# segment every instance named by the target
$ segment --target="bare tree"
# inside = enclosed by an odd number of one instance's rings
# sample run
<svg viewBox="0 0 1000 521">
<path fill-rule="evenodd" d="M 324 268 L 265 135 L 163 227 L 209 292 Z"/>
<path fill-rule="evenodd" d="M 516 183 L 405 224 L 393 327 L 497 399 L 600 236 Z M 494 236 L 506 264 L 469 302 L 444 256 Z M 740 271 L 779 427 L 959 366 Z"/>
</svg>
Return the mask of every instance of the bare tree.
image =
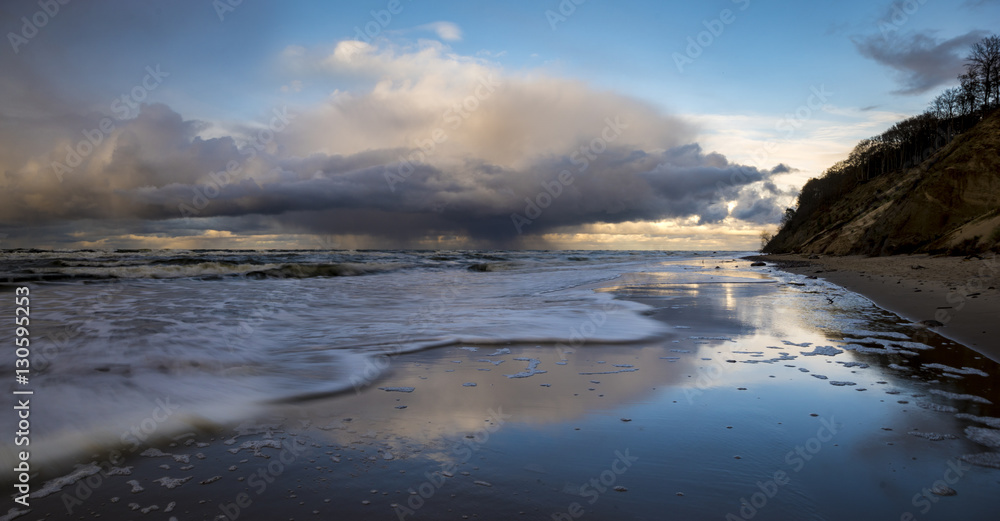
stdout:
<svg viewBox="0 0 1000 521">
<path fill-rule="evenodd" d="M 968 115 L 972 114 L 978 110 L 980 94 L 982 87 L 980 82 L 976 76 L 970 72 L 959 76 L 961 93 L 960 104 L 962 115 Z"/>
<path fill-rule="evenodd" d="M 936 117 L 943 119 L 950 119 L 959 115 L 962 92 L 962 89 L 957 87 L 946 90 L 933 101 L 930 107 Z"/>
<path fill-rule="evenodd" d="M 966 65 L 969 76 L 976 79 L 981 87 L 982 107 L 987 110 L 1000 102 L 1000 36 L 994 35 L 985 38 L 973 45 L 970 53 L 966 60 Z"/>
<path fill-rule="evenodd" d="M 774 234 L 766 230 L 762 230 L 760 234 L 760 247 L 758 251 L 762 252 L 770 241 L 774 238 Z"/>
</svg>

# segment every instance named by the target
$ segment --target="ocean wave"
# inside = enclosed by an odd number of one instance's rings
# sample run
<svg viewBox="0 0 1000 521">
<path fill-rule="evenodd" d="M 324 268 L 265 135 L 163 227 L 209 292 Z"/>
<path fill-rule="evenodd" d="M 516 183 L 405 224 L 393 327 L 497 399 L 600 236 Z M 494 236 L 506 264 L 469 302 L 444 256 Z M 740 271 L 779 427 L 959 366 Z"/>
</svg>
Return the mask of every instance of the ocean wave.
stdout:
<svg viewBox="0 0 1000 521">
<path fill-rule="evenodd" d="M 468 259 L 478 259 L 482 260 L 503 261 L 509 260 L 508 257 L 503 256 L 492 253 L 480 252 L 466 252 L 464 256 Z"/>
<path fill-rule="evenodd" d="M 467 267 L 468 271 L 479 272 L 488 272 L 507 271 L 514 268 L 515 264 L 514 263 L 495 262 L 491 263 L 476 263 Z"/>
<path fill-rule="evenodd" d="M 337 263 L 335 264 L 284 264 L 275 268 L 253 271 L 246 273 L 246 278 L 257 279 L 280 278 L 302 278 L 356 276 L 379 273 L 399 268 L 401 266 L 394 264 L 382 264 L 378 265 L 347 263 Z"/>
<path fill-rule="evenodd" d="M 195 262 L 169 262 L 135 263 L 119 262 L 102 264 L 98 262 L 62 262 L 60 266 L 47 266 L 25 269 L 20 272 L 3 274 L 8 283 L 38 282 L 123 280 L 138 279 L 168 279 L 191 278 L 209 280 L 233 277 L 243 277 L 253 280 L 268 279 L 358 276 L 385 272 L 403 267 L 397 263 L 364 264 L 360 263 L 329 263 L 305 264 L 244 262 L 210 261 L 199 260 Z"/>
</svg>

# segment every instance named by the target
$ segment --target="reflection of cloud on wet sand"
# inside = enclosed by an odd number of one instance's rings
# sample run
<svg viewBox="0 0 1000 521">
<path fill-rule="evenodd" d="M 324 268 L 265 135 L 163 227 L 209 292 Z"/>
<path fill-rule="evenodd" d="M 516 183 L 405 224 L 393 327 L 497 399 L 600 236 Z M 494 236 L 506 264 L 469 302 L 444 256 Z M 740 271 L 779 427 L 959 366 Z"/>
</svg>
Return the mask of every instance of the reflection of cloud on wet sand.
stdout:
<svg viewBox="0 0 1000 521">
<path fill-rule="evenodd" d="M 659 358 L 665 352 L 661 346 L 609 346 L 585 345 L 575 349 L 561 351 L 554 346 L 510 347 L 511 354 L 488 356 L 497 349 L 483 346 L 474 352 L 453 348 L 411 354 L 395 359 L 393 374 L 357 395 L 339 397 L 301 407 L 305 414 L 319 413 L 341 418 L 352 417 L 351 428 L 360 433 L 372 430 L 401 436 L 420 444 L 436 445 L 446 440 L 475 433 L 496 420 L 490 410 L 510 415 L 508 422 L 539 425 L 571 421 L 595 412 L 616 410 L 622 404 L 648 400 L 654 387 L 681 383 L 690 367 L 685 362 L 673 363 Z M 547 371 L 525 378 L 509 378 L 505 376 L 524 372 L 530 363 L 515 358 L 538 359 L 537 371 Z M 387 392 L 377 387 L 414 387 L 414 392 Z M 347 431 L 331 431 L 337 437 Z M 612 374 L 581 374 L 607 372 Z"/>
</svg>

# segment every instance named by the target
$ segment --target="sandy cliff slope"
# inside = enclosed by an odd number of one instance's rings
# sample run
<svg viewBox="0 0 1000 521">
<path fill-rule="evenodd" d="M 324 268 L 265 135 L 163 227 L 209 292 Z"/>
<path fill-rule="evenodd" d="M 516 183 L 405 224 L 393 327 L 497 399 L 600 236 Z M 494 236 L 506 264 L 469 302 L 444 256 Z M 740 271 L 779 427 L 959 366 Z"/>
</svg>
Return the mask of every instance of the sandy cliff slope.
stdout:
<svg viewBox="0 0 1000 521">
<path fill-rule="evenodd" d="M 920 252 L 966 254 L 1000 250 L 1000 112 L 995 112 L 971 129 L 960 135 L 916 167 L 882 176 L 860 184 L 844 194 L 817 194 L 821 203 L 804 212 L 800 211 L 764 249 L 769 253 L 799 252 L 807 253 L 885 255 Z"/>
</svg>

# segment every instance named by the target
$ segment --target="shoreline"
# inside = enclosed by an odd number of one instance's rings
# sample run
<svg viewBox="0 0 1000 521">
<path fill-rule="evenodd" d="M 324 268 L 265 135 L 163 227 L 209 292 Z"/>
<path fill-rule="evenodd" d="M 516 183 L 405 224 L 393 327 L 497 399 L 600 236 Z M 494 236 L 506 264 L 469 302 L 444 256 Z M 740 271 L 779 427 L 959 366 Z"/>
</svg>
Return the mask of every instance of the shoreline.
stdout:
<svg viewBox="0 0 1000 521">
<path fill-rule="evenodd" d="M 944 325 L 928 327 L 934 332 L 964 345 L 995 361 L 1000 362 L 1000 320 L 1000 292 L 996 289 L 1000 284 L 1000 260 L 993 255 L 980 258 L 937 256 L 922 254 L 881 257 L 849 256 L 824 256 L 801 254 L 772 254 L 743 257 L 748 260 L 761 261 L 782 270 L 801 275 L 814 276 L 862 295 L 880 307 L 915 323 L 934 320 Z"/>
<path fill-rule="evenodd" d="M 866 299 L 799 276 L 779 277 L 735 259 L 675 261 L 673 270 L 631 273 L 600 288 L 620 299 L 648 305 L 643 314 L 670 327 L 661 338 L 629 345 L 609 345 L 583 338 L 575 345 L 457 345 L 399 354 L 371 385 L 350 393 L 270 406 L 238 424 L 218 425 L 167 438 L 151 437 L 124 458 L 100 465 L 100 456 L 81 455 L 76 471 L 51 482 L 51 495 L 34 497 L 24 519 L 158 516 L 163 519 L 382 519 L 386 520 L 459 519 L 650 519 L 666 511 L 688 519 L 754 518 L 758 509 L 773 518 L 841 519 L 858 513 L 843 497 L 862 497 L 867 517 L 900 518 L 913 508 L 912 498 L 960 458 L 976 458 L 992 441 L 963 435 L 987 432 L 979 424 L 1000 421 L 996 393 L 990 383 L 1000 366 L 931 333 L 925 345 L 915 342 L 914 328 Z M 943 499 L 929 519 L 968 517 L 991 501 L 1000 471 L 988 458 L 955 487 L 960 499 Z M 606 327 L 607 317 L 589 317 L 595 328 Z"/>
</svg>

